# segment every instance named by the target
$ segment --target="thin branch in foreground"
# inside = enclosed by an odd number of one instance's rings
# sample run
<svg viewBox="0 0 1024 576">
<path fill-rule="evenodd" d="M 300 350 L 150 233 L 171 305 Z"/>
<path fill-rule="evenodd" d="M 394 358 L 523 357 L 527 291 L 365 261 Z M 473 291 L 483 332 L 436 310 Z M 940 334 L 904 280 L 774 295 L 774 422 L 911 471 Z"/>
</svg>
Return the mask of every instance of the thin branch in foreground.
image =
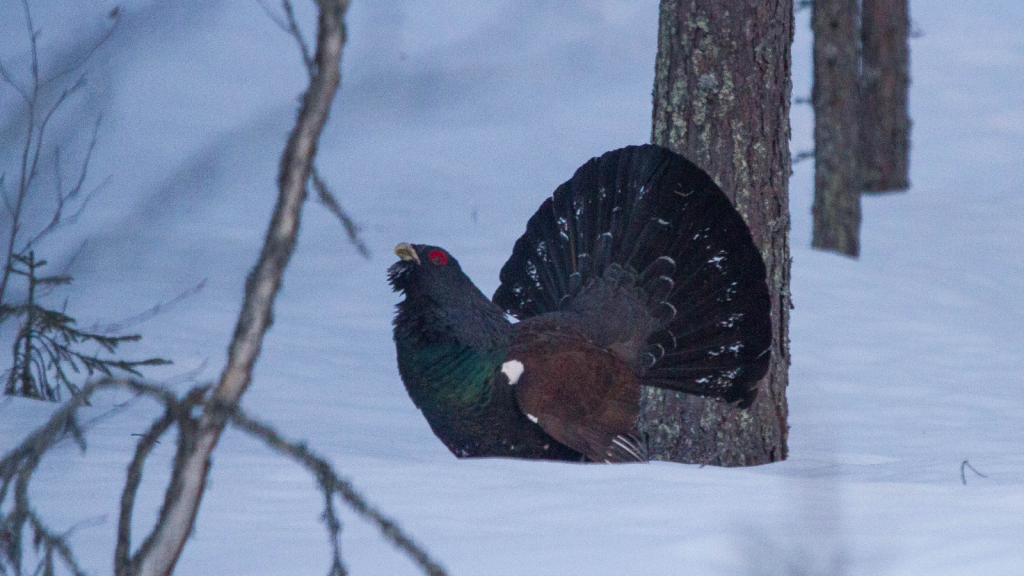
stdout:
<svg viewBox="0 0 1024 576">
<path fill-rule="evenodd" d="M 327 527 L 332 550 L 332 564 L 327 576 L 346 576 L 347 573 L 341 558 L 340 542 L 341 522 L 334 510 L 333 497 L 334 493 L 321 485 L 325 500 L 325 508 L 322 518 Z"/>
<path fill-rule="evenodd" d="M 258 4 L 264 12 L 278 27 L 287 32 L 288 28 L 284 20 L 274 13 L 272 9 L 268 6 L 264 0 L 256 0 Z"/>
<path fill-rule="evenodd" d="M 108 334 L 120 332 L 128 328 L 145 322 L 157 316 L 183 301 L 197 294 L 205 288 L 207 279 L 205 278 L 196 285 L 184 291 L 167 301 L 158 303 L 150 308 L 140 313 L 118 321 L 106 324 L 95 324 L 90 327 L 90 331 L 104 334 Z"/>
<path fill-rule="evenodd" d="M 309 46 L 296 21 L 292 4 L 289 0 L 282 0 L 282 7 L 285 13 L 285 19 L 279 16 L 262 0 L 257 0 L 257 2 L 269 18 L 283 31 L 294 39 L 297 43 L 300 49 L 300 54 L 303 60 L 306 70 L 311 78 L 316 75 L 316 65 L 310 51 Z"/>
<path fill-rule="evenodd" d="M 314 161 L 312 168 L 312 180 L 320 202 L 337 217 L 343 226 L 350 242 L 363 257 L 369 259 L 370 253 L 367 247 L 359 235 L 360 229 L 356 223 L 344 210 L 329 187 L 321 176 Z M 312 57 L 308 44 L 297 23 L 292 5 L 290 0 L 282 0 L 282 4 L 285 15 L 285 20 L 278 17 L 266 6 L 261 1 L 261 5 L 270 18 L 285 32 L 295 40 L 310 78 L 315 77 L 317 68 L 315 61 Z"/>
<path fill-rule="evenodd" d="M 367 247 L 359 235 L 360 229 L 353 219 L 346 213 L 330 190 L 325 182 L 321 178 L 315 165 L 313 166 L 312 178 L 315 190 L 317 191 L 320 202 L 328 208 L 339 220 L 345 229 L 347 235 L 350 242 L 363 257 L 369 259 L 370 253 Z"/>
<path fill-rule="evenodd" d="M 287 18 L 287 26 L 286 30 L 296 41 L 300 48 L 304 63 L 311 78 L 315 76 L 317 72 L 317 65 L 315 59 L 311 56 L 311 52 L 303 34 L 298 26 L 290 0 L 282 0 L 282 4 Z"/>
<path fill-rule="evenodd" d="M 39 566 L 33 574 L 37 574 L 41 572 L 45 575 L 54 575 L 53 553 L 57 553 L 65 565 L 74 576 L 86 576 L 74 556 L 66 540 L 74 530 L 74 527 L 61 534 L 55 534 L 44 525 L 33 510 L 29 515 L 28 519 L 34 531 L 35 539 L 44 549 L 43 558 Z"/>
<path fill-rule="evenodd" d="M 67 539 L 75 527 L 63 533 L 58 533 L 48 528 L 37 515 L 31 504 L 28 489 L 31 478 L 45 454 L 65 439 L 74 438 L 84 450 L 84 429 L 77 421 L 77 410 L 86 405 L 93 392 L 104 389 L 119 388 L 154 397 L 166 404 L 177 401 L 173 394 L 157 387 L 128 380 L 115 380 L 111 379 L 88 384 L 51 415 L 50 419 L 30 435 L 0 460 L 0 573 L 6 574 L 5 564 L 11 566 L 15 574 L 22 574 L 23 535 L 27 527 L 32 529 L 34 541 L 43 546 L 43 559 L 36 573 L 51 573 L 55 554 L 74 575 L 83 573 L 72 555 Z M 13 487 L 13 501 L 9 508 L 5 506 L 8 492 Z"/>
<path fill-rule="evenodd" d="M 360 236 L 360 229 L 358 225 L 344 210 L 329 187 L 321 176 L 314 161 L 312 168 L 312 180 L 320 202 L 339 219 L 344 228 L 350 242 L 363 257 L 369 260 L 370 252 Z M 290 0 L 281 0 L 286 19 L 282 19 L 260 0 L 260 5 L 274 23 L 295 40 L 310 78 L 315 77 L 317 68 L 315 61 L 311 56 L 308 44 L 297 23 L 292 5 Z"/>
<path fill-rule="evenodd" d="M 344 576 L 345 570 L 341 560 L 340 539 L 341 524 L 334 508 L 333 499 L 336 495 L 361 517 L 377 527 L 384 537 L 409 557 L 429 576 L 446 576 L 445 570 L 405 533 L 398 524 L 372 505 L 322 457 L 311 450 L 303 443 L 288 441 L 269 425 L 252 418 L 237 407 L 206 397 L 210 386 L 195 386 L 181 400 L 164 388 L 127 379 L 109 379 L 89 384 L 53 414 L 50 419 L 0 460 L 0 557 L 0 574 L 4 574 L 4 562 L 14 567 L 15 574 L 20 574 L 22 535 L 26 525 L 32 527 L 37 541 L 42 538 L 50 555 L 56 553 L 73 573 L 80 574 L 66 539 L 72 529 L 60 534 L 46 528 L 31 507 L 28 489 L 30 479 L 45 454 L 65 439 L 83 435 L 75 414 L 98 390 L 123 389 L 155 401 L 166 410 L 139 439 L 132 459 L 128 466 L 125 486 L 122 492 L 114 563 L 116 576 L 135 575 L 152 548 L 154 535 L 167 516 L 169 508 L 180 499 L 187 479 L 184 475 L 187 454 L 191 454 L 203 432 L 192 414 L 194 408 L 204 405 L 241 431 L 260 440 L 273 450 L 294 459 L 315 476 L 325 499 L 323 518 L 331 541 L 332 553 L 330 576 Z M 131 520 L 145 462 L 159 438 L 176 424 L 179 440 L 171 479 L 156 526 L 135 554 L 131 555 Z M 12 484 L 15 490 L 14 505 L 8 515 L 3 514 L 7 493 Z"/>
<path fill-rule="evenodd" d="M 93 45 L 83 52 L 80 52 L 78 59 L 66 67 L 62 70 L 55 73 L 40 82 L 40 86 L 44 86 L 59 79 L 60 78 L 83 67 L 92 57 L 97 51 L 103 45 L 108 41 L 115 31 L 120 21 L 120 12 L 119 7 L 116 7 L 108 12 L 108 19 L 113 21 L 110 26 Z"/>
<path fill-rule="evenodd" d="M 338 476 L 327 461 L 310 450 L 305 444 L 290 442 L 281 437 L 274 429 L 249 417 L 237 407 L 222 406 L 221 410 L 227 415 L 233 425 L 264 441 L 271 448 L 293 458 L 316 475 L 323 490 L 338 494 L 358 514 L 375 525 L 385 537 L 412 559 L 430 576 L 445 576 L 446 572 L 441 566 L 430 558 L 425 551 L 403 532 L 396 522 L 385 516 L 365 500 L 354 488 L 349 481 Z"/>
<path fill-rule="evenodd" d="M 0 304 L 7 304 L 7 291 L 10 274 L 7 270 L 15 256 L 25 256 L 41 240 L 59 228 L 75 223 L 93 195 L 105 186 L 107 179 L 87 193 L 82 194 L 92 155 L 96 145 L 100 120 L 97 118 L 86 153 L 72 187 L 65 191 L 62 169 L 62 150 L 60 145 L 51 145 L 47 132 L 48 125 L 58 112 L 65 109 L 69 99 L 85 86 L 85 73 L 81 72 L 87 62 L 100 47 L 109 40 L 118 24 L 118 11 L 111 11 L 110 18 L 115 20 L 96 42 L 80 51 L 80 56 L 62 70 L 45 79 L 41 78 L 39 45 L 40 31 L 34 27 L 29 0 L 21 0 L 29 42 L 30 54 L 29 66 L 31 74 L 26 86 L 19 84 L 10 71 L 0 62 L 0 79 L 14 88 L 25 102 L 26 132 L 22 143 L 16 188 L 10 194 L 5 184 L 0 191 L 6 213 L 4 262 L 0 263 Z M 55 205 L 41 230 L 25 230 L 23 219 L 33 199 L 42 196 L 38 181 L 41 157 L 45 148 L 53 147 L 57 194 Z M 78 75 L 61 86 L 47 87 L 71 73 Z M 57 95 L 52 104 L 44 106 L 43 101 L 49 98 L 50 91 Z"/>
<path fill-rule="evenodd" d="M 318 142 L 340 81 L 340 61 L 345 38 L 343 17 L 348 7 L 348 0 L 319 0 L 318 34 L 315 59 L 317 72 L 311 79 L 296 120 L 282 156 L 278 180 L 279 195 L 258 261 L 247 278 L 242 308 L 228 352 L 228 361 L 212 397 L 207 401 L 197 426 L 198 434 L 192 446 L 179 446 L 180 461 L 176 459 L 172 481 L 183 480 L 181 490 L 171 498 L 173 485 L 168 491 L 158 524 L 139 552 L 138 575 L 143 576 L 170 576 L 195 522 L 211 463 L 211 456 L 226 423 L 224 415 L 217 405 L 237 405 L 251 381 L 253 367 L 260 352 L 264 336 L 271 324 L 273 304 L 296 243 L 302 208 Z M 180 437 L 188 436 L 182 429 Z"/>
<path fill-rule="evenodd" d="M 125 484 L 122 492 L 116 544 L 114 558 L 114 570 L 115 576 L 129 576 L 131 541 L 131 523 L 137 491 L 141 483 L 143 464 L 160 438 L 178 418 L 178 411 L 175 406 L 168 406 L 163 417 L 154 422 L 149 429 L 139 440 L 132 460 L 128 467 Z"/>
<path fill-rule="evenodd" d="M 801 151 L 794 155 L 790 163 L 794 165 L 809 159 L 814 158 L 814 150 L 808 151 Z"/>
</svg>

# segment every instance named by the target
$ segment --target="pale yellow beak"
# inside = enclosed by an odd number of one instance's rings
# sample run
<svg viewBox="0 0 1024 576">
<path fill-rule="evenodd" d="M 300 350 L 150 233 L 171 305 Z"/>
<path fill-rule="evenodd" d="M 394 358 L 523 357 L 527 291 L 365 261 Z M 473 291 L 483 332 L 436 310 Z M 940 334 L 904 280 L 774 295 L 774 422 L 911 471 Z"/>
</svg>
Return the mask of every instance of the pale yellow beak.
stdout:
<svg viewBox="0 0 1024 576">
<path fill-rule="evenodd" d="M 421 263 L 419 258 L 414 248 L 409 243 L 398 243 L 393 252 L 403 261 L 413 261 L 417 264 Z"/>
</svg>

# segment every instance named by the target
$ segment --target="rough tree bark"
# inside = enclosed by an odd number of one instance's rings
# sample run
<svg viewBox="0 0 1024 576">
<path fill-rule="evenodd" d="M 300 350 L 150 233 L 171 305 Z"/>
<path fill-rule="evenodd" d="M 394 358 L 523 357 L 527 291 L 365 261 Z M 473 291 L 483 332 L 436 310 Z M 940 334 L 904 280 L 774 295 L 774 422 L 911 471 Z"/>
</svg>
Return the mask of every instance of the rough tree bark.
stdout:
<svg viewBox="0 0 1024 576">
<path fill-rule="evenodd" d="M 815 0 L 812 5 L 813 55 L 814 62 L 812 100 L 815 119 L 815 184 L 812 247 L 836 252 L 856 258 L 859 254 L 860 202 L 860 175 L 858 171 L 859 125 L 859 48 L 857 0 Z"/>
<path fill-rule="evenodd" d="M 652 142 L 679 152 L 707 171 L 729 196 L 749 226 L 768 268 L 774 335 L 772 363 L 756 401 L 748 410 L 738 410 L 722 403 L 651 388 L 644 391 L 639 431 L 647 436 L 652 459 L 729 466 L 755 465 L 786 459 L 788 434 L 786 390 L 789 361 L 788 338 L 790 261 L 788 196 L 791 76 L 791 46 L 793 34 L 793 0 L 738 2 L 730 0 L 661 0 L 654 97 Z"/>
<path fill-rule="evenodd" d="M 911 123 L 908 111 L 909 65 L 909 26 L 908 0 L 862 0 L 862 63 L 861 104 L 862 108 L 860 129 L 862 189 L 866 192 L 877 192 L 909 189 L 909 160 Z"/>
</svg>

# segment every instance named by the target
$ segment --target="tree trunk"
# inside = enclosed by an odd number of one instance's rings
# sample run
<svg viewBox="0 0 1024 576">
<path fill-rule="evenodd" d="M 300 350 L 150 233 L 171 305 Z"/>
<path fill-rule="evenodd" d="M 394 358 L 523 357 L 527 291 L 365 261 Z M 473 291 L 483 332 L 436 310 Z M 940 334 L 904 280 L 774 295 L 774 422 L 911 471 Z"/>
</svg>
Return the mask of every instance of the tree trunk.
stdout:
<svg viewBox="0 0 1024 576">
<path fill-rule="evenodd" d="M 864 191 L 875 192 L 909 189 L 909 177 L 908 173 L 911 123 L 908 112 L 909 64 L 909 28 L 908 0 L 862 0 L 862 108 L 860 129 L 862 186 Z"/>
<path fill-rule="evenodd" d="M 786 391 L 789 360 L 788 339 L 790 259 L 789 246 L 788 178 L 790 173 L 789 126 L 793 0 L 738 2 L 730 0 L 661 0 L 654 97 L 652 141 L 680 153 L 707 171 L 728 195 L 749 226 L 767 266 L 774 336 L 772 363 L 753 406 L 743 411 L 719 402 L 653 388 L 644 390 L 638 431 L 648 437 L 650 456 L 654 459 L 728 466 L 755 465 L 786 459 L 788 433 Z"/>
<path fill-rule="evenodd" d="M 812 246 L 854 257 L 859 256 L 860 192 L 858 167 L 859 71 L 858 0 L 816 0 L 812 5 L 814 80 L 812 95 L 815 119 L 815 185 Z"/>
</svg>

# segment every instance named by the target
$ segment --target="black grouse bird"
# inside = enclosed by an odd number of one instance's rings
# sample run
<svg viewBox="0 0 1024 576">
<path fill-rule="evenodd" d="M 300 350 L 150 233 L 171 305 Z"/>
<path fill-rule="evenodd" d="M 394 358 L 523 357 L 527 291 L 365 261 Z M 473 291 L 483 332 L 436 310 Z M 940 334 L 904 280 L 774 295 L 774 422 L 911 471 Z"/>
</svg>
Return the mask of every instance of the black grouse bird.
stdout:
<svg viewBox="0 0 1024 576">
<path fill-rule="evenodd" d="M 646 144 L 611 151 L 582 165 L 533 215 L 500 274 L 501 284 L 490 301 L 461 270 L 458 261 L 442 247 L 401 243 L 394 250 L 401 260 L 389 268 L 389 282 L 406 297 L 397 307 L 394 330 L 399 371 L 411 398 L 423 413 L 435 434 L 459 457 L 499 456 L 562 460 L 613 462 L 646 460 L 645 446 L 634 435 L 643 385 L 720 399 L 743 408 L 750 406 L 769 364 L 772 335 L 765 265 L 741 216 L 711 178 L 688 160 L 664 148 Z"/>
</svg>

